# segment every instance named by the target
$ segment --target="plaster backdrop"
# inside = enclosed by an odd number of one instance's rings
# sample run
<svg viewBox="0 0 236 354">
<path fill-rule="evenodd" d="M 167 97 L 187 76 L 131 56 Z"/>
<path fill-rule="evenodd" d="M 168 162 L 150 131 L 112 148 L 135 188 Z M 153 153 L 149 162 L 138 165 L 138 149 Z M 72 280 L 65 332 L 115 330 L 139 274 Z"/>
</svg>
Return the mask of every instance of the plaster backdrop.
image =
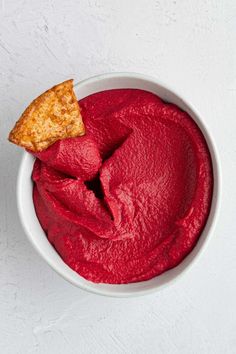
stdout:
<svg viewBox="0 0 236 354">
<path fill-rule="evenodd" d="M 1 163 L 0 192 L 0 352 L 5 354 L 64 353 L 132 353 L 231 354 L 236 351 L 236 309 L 235 305 L 236 291 L 236 224 L 235 220 L 236 142 L 236 2 L 232 0 L 201 0 L 197 1 L 181 0 L 156 1 L 134 0 L 63 0 L 1 0 L 0 5 L 0 155 Z M 22 229 L 17 215 L 15 191 L 16 177 L 22 151 L 5 140 L 13 124 L 32 99 L 49 87 L 68 78 L 73 78 L 77 81 L 97 74 L 112 71 L 134 71 L 152 75 L 169 85 L 198 109 L 215 140 L 220 154 L 223 176 L 223 191 L 221 211 L 214 236 L 202 258 L 185 276 L 172 286 L 158 293 L 140 298 L 122 299 L 105 298 L 84 292 L 67 283 L 51 270 L 31 247 Z"/>
</svg>

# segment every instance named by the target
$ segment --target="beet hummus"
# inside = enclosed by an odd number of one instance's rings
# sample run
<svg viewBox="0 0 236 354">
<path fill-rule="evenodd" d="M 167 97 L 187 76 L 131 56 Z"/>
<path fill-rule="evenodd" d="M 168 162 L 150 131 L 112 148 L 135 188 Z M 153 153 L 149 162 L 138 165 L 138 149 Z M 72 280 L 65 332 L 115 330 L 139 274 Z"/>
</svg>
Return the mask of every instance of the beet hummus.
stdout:
<svg viewBox="0 0 236 354">
<path fill-rule="evenodd" d="M 143 281 L 158 275 L 179 264 L 193 248 L 198 240 L 204 227 L 210 210 L 213 185 L 213 174 L 210 154 L 202 133 L 190 116 L 175 105 L 165 103 L 157 96 L 146 91 L 131 89 L 101 91 L 79 101 L 86 130 L 86 136 L 58 141 L 43 152 L 37 153 L 32 175 L 34 183 L 33 198 L 37 216 L 49 240 L 63 259 L 71 268 L 90 281 L 115 284 Z"/>
</svg>

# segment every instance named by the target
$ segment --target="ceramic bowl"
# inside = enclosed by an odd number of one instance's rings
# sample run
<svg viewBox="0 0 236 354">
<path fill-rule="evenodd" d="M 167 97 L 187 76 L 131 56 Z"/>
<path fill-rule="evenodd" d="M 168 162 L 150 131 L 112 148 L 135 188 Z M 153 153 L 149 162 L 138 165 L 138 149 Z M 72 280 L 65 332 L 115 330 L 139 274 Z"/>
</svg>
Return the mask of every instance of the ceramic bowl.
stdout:
<svg viewBox="0 0 236 354">
<path fill-rule="evenodd" d="M 97 92 L 105 90 L 121 88 L 134 88 L 149 91 L 159 96 L 165 101 L 173 103 L 189 113 L 195 121 L 203 133 L 208 145 L 213 163 L 214 183 L 213 198 L 210 213 L 205 227 L 197 244 L 190 254 L 176 267 L 162 274 L 147 281 L 122 285 L 96 284 L 86 280 L 66 265 L 49 242 L 36 216 L 32 196 L 32 191 L 33 185 L 31 177 L 34 159 L 29 153 L 24 152 L 19 171 L 17 186 L 17 196 L 18 210 L 23 227 L 28 238 L 37 251 L 46 262 L 59 274 L 66 280 L 80 288 L 95 293 L 110 296 L 122 297 L 135 296 L 157 291 L 176 280 L 188 269 L 195 263 L 204 250 L 212 235 L 218 212 L 220 196 L 220 182 L 219 159 L 210 133 L 206 126 L 204 118 L 187 102 L 171 89 L 157 79 L 139 74 L 133 73 L 110 73 L 87 79 L 75 85 L 75 91 L 78 98 L 80 99 Z"/>
</svg>

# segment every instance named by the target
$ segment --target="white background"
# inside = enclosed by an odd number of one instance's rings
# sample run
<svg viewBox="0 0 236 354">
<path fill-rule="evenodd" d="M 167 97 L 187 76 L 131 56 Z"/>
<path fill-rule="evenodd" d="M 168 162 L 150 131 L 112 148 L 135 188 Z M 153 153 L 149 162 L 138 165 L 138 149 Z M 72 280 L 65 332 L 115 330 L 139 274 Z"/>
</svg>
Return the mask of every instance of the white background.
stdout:
<svg viewBox="0 0 236 354">
<path fill-rule="evenodd" d="M 81 353 L 124 353 L 217 354 L 236 353 L 236 190 L 236 2 L 232 0 L 179 0 L 173 1 L 133 0 L 62 0 L 1 0 L 0 5 L 0 138 L 1 171 L 0 181 L 0 353 L 46 353 Z M 19 222 L 16 207 L 15 188 L 16 176 L 22 151 L 6 141 L 8 132 L 30 101 L 47 88 L 65 79 L 73 78 L 77 81 L 100 73 L 112 71 L 134 71 L 152 75 L 171 86 L 199 110 L 216 142 L 220 155 L 223 174 L 223 192 L 221 212 L 214 236 L 202 258 L 185 276 L 172 286 L 156 294 L 139 298 L 123 299 L 106 298 L 84 292 L 67 283 L 51 270 L 36 253 L 28 242 Z"/>
</svg>

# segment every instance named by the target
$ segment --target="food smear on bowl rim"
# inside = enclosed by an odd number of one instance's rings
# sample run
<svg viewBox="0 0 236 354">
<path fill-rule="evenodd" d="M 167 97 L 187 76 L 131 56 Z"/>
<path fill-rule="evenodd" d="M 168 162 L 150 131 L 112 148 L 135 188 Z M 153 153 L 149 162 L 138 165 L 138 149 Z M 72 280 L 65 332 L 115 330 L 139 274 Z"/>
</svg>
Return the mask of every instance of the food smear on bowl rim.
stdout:
<svg viewBox="0 0 236 354">
<path fill-rule="evenodd" d="M 210 211 L 213 187 L 213 174 L 210 154 L 202 132 L 191 117 L 175 105 L 163 102 L 158 96 L 142 90 L 132 89 L 114 89 L 93 94 L 79 101 L 81 112 L 87 133 L 82 137 L 59 140 L 44 151 L 35 153 L 36 158 L 32 176 L 34 182 L 33 199 L 37 216 L 49 240 L 65 262 L 74 270 L 88 280 L 98 283 L 120 284 L 148 280 L 176 266 L 189 254 L 196 244 L 204 228 Z"/>
</svg>

